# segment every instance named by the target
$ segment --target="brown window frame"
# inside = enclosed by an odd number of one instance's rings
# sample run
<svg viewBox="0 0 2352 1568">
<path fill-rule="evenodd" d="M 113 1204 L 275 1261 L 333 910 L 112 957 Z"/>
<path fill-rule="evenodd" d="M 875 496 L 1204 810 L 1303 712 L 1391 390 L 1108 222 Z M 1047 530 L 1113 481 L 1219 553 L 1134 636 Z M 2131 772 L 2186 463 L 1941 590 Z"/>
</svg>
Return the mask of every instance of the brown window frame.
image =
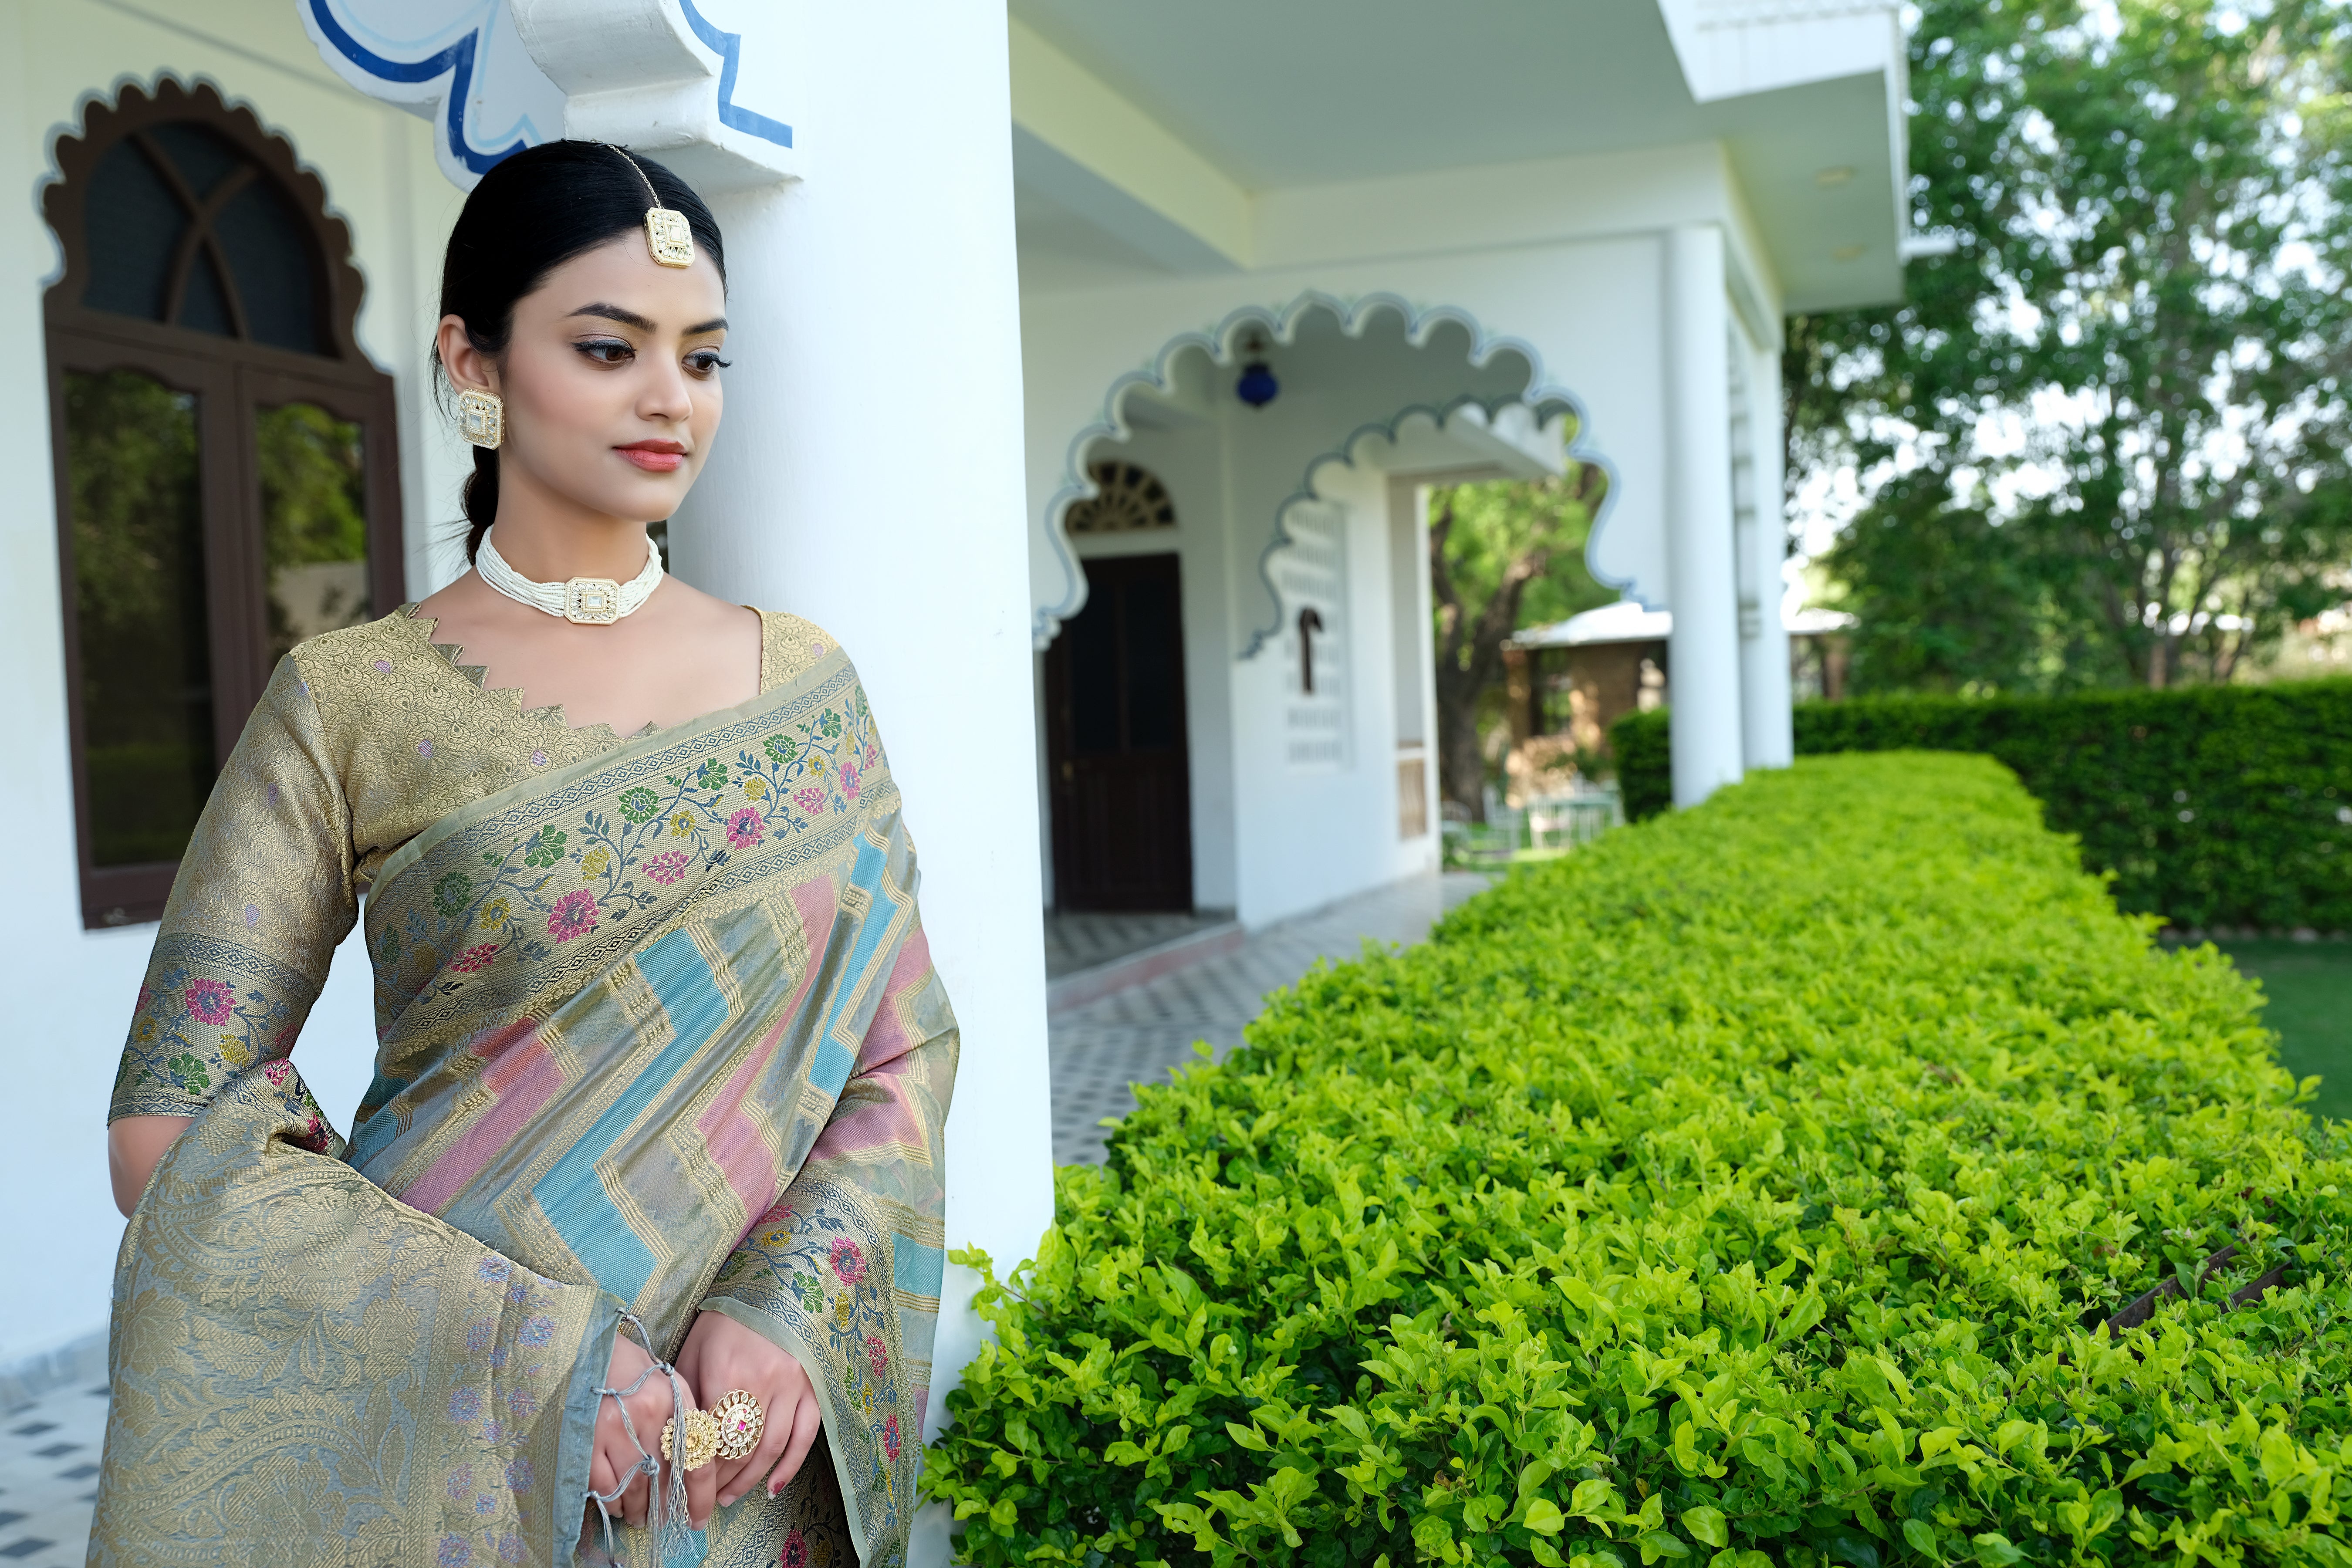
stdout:
<svg viewBox="0 0 2352 1568">
<path fill-rule="evenodd" d="M 68 372 L 135 371 L 198 398 L 198 455 L 216 758 L 224 764 L 271 674 L 257 426 L 258 410 L 301 400 L 362 426 L 370 595 L 374 614 L 389 613 L 405 596 L 394 382 L 358 345 L 354 326 L 363 290 L 346 225 L 327 213 L 324 184 L 301 166 L 289 142 L 266 131 L 249 109 L 229 106 L 209 83 L 191 88 L 166 77 L 152 91 L 126 85 L 114 103 L 92 103 L 79 134 L 57 143 L 58 179 L 44 192 L 43 213 L 64 251 L 65 268 L 44 300 L 69 732 L 83 925 L 90 929 L 159 919 L 179 864 L 176 859 L 103 868 L 94 864 L 89 772 L 85 750 L 79 609 L 64 384 Z M 232 143 L 278 185 L 307 224 L 318 262 L 320 355 L 89 309 L 80 302 L 89 279 L 85 209 L 90 179 L 100 159 L 120 142 L 167 122 L 196 122 Z M 184 246 L 168 294 L 176 301 L 199 247 L 210 252 L 240 332 L 244 328 L 234 279 L 201 212 Z M 216 211 L 229 191 L 217 189 L 205 207 Z"/>
</svg>

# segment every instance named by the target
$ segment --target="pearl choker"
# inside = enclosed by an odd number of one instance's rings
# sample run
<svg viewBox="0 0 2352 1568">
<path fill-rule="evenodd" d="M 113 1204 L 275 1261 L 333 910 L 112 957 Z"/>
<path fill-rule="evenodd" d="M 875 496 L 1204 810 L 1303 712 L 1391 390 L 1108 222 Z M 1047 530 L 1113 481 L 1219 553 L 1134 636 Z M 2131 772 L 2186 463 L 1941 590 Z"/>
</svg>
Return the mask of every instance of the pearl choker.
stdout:
<svg viewBox="0 0 2352 1568">
<path fill-rule="evenodd" d="M 573 577 L 562 583 L 541 583 L 524 577 L 504 560 L 496 548 L 493 529 L 481 539 L 475 563 L 476 571 L 488 586 L 518 602 L 579 625 L 610 625 L 641 608 L 665 576 L 658 551 L 649 542 L 645 567 L 635 578 L 625 584 L 600 577 Z"/>
</svg>

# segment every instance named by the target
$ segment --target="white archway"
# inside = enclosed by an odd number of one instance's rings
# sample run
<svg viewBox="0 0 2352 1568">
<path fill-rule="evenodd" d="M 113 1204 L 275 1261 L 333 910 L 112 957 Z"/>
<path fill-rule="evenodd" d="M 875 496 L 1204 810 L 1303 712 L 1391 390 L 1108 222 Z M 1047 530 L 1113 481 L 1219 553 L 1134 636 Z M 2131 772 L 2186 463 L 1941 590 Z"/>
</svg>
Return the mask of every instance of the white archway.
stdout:
<svg viewBox="0 0 2352 1568">
<path fill-rule="evenodd" d="M 1416 307 L 1400 294 L 1381 291 L 1348 299 L 1310 289 L 1279 308 L 1247 305 L 1232 310 L 1213 328 L 1175 334 L 1164 342 L 1143 368 L 1117 376 L 1104 393 L 1099 416 L 1071 436 L 1058 485 L 1042 506 L 1042 538 L 1060 570 L 1060 591 L 1034 605 L 1033 632 L 1041 648 L 1086 602 L 1086 575 L 1064 523 L 1069 508 L 1097 493 L 1087 470 L 1094 460 L 1134 437 L 1130 399 L 1176 405 L 1202 402 L 1203 384 L 1244 365 L 1255 342 L 1272 358 L 1337 341 L 1386 351 L 1391 375 L 1356 388 L 1314 436 L 1293 441 L 1295 482 L 1265 510 L 1256 574 L 1265 602 L 1264 612 L 1243 630 L 1236 658 L 1252 659 L 1273 636 L 1281 613 L 1280 595 L 1270 569 L 1275 554 L 1293 543 L 1287 521 L 1295 507 L 1316 499 L 1316 474 L 1329 464 L 1356 465 L 1372 447 L 1394 468 L 1405 432 L 1420 434 L 1423 467 L 1440 466 L 1431 445 L 1458 447 L 1452 466 L 1468 466 L 1482 455 L 1508 469 L 1515 452 L 1531 473 L 1574 460 L 1610 474 L 1609 498 L 1617 491 L 1612 464 L 1589 443 L 1589 420 L 1581 399 L 1546 374 L 1542 353 L 1526 339 L 1490 331 L 1470 310 L 1457 306 Z M 1313 387 L 1285 390 L 1294 399 Z"/>
</svg>

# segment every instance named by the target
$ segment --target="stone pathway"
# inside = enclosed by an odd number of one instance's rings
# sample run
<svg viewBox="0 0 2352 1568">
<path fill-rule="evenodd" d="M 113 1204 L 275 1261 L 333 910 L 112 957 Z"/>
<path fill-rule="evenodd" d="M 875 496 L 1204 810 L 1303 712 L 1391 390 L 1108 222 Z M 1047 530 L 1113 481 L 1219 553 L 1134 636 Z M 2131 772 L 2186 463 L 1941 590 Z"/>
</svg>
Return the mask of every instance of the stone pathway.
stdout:
<svg viewBox="0 0 2352 1568">
<path fill-rule="evenodd" d="M 1193 1060 L 1193 1042 L 1206 1040 L 1221 1056 L 1240 1041 L 1243 1027 L 1260 1012 L 1265 994 L 1297 980 L 1318 958 L 1349 959 L 1359 955 L 1364 939 L 1403 944 L 1420 941 L 1438 916 L 1488 885 L 1480 873 L 1450 873 L 1402 880 L 1250 934 L 1239 950 L 1053 1017 L 1048 1026 L 1055 1163 L 1099 1163 L 1103 1157 L 1103 1119 L 1122 1116 L 1135 1108 L 1130 1084 L 1162 1082 L 1169 1068 Z"/>
<path fill-rule="evenodd" d="M 1408 943 L 1421 940 L 1434 919 L 1487 884 L 1479 873 L 1452 873 L 1402 881 L 1251 934 L 1238 950 L 1055 1017 L 1049 1027 L 1056 1163 L 1099 1163 L 1103 1156 L 1103 1120 L 1134 1109 L 1131 1083 L 1160 1081 L 1169 1068 L 1192 1059 L 1192 1043 L 1205 1039 L 1222 1055 L 1239 1041 L 1243 1026 L 1261 1010 L 1265 993 L 1293 982 L 1318 958 L 1353 959 L 1365 939 Z M 0 1412 L 0 1568 L 76 1568 L 84 1562 L 107 1406 L 107 1388 L 86 1378 Z M 1136 930 L 1089 930 L 1076 946 L 1098 938 L 1107 951 L 1147 934 L 1153 941 L 1181 934 L 1194 923 L 1191 917 L 1134 917 Z"/>
</svg>

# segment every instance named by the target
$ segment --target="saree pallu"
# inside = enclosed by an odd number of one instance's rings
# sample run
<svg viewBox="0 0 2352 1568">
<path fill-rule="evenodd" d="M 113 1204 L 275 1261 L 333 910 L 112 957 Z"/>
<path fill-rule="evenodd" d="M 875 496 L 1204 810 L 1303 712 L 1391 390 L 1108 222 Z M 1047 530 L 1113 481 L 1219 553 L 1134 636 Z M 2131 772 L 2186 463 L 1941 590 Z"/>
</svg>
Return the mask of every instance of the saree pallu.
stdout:
<svg viewBox="0 0 2352 1568">
<path fill-rule="evenodd" d="M 582 1519 L 598 1396 L 623 1308 L 674 1358 L 698 1310 L 723 1312 L 791 1352 L 811 1376 L 824 1434 L 793 1485 L 720 1510 L 695 1549 L 713 1563 L 824 1568 L 900 1563 L 914 1504 L 942 1262 L 941 1140 L 958 1038 L 916 914 L 914 854 L 856 672 L 837 648 L 788 685 L 729 711 L 639 739 L 454 811 L 386 861 L 364 910 L 378 992 L 378 1069 L 346 1144 L 284 1060 L 238 1073 L 163 1160 L 125 1234 L 115 1282 L 110 1417 L 91 1563 L 480 1563 L 570 1562 Z M 621 1531 L 615 1556 L 633 1565 L 654 1561 L 644 1532 Z"/>
</svg>

